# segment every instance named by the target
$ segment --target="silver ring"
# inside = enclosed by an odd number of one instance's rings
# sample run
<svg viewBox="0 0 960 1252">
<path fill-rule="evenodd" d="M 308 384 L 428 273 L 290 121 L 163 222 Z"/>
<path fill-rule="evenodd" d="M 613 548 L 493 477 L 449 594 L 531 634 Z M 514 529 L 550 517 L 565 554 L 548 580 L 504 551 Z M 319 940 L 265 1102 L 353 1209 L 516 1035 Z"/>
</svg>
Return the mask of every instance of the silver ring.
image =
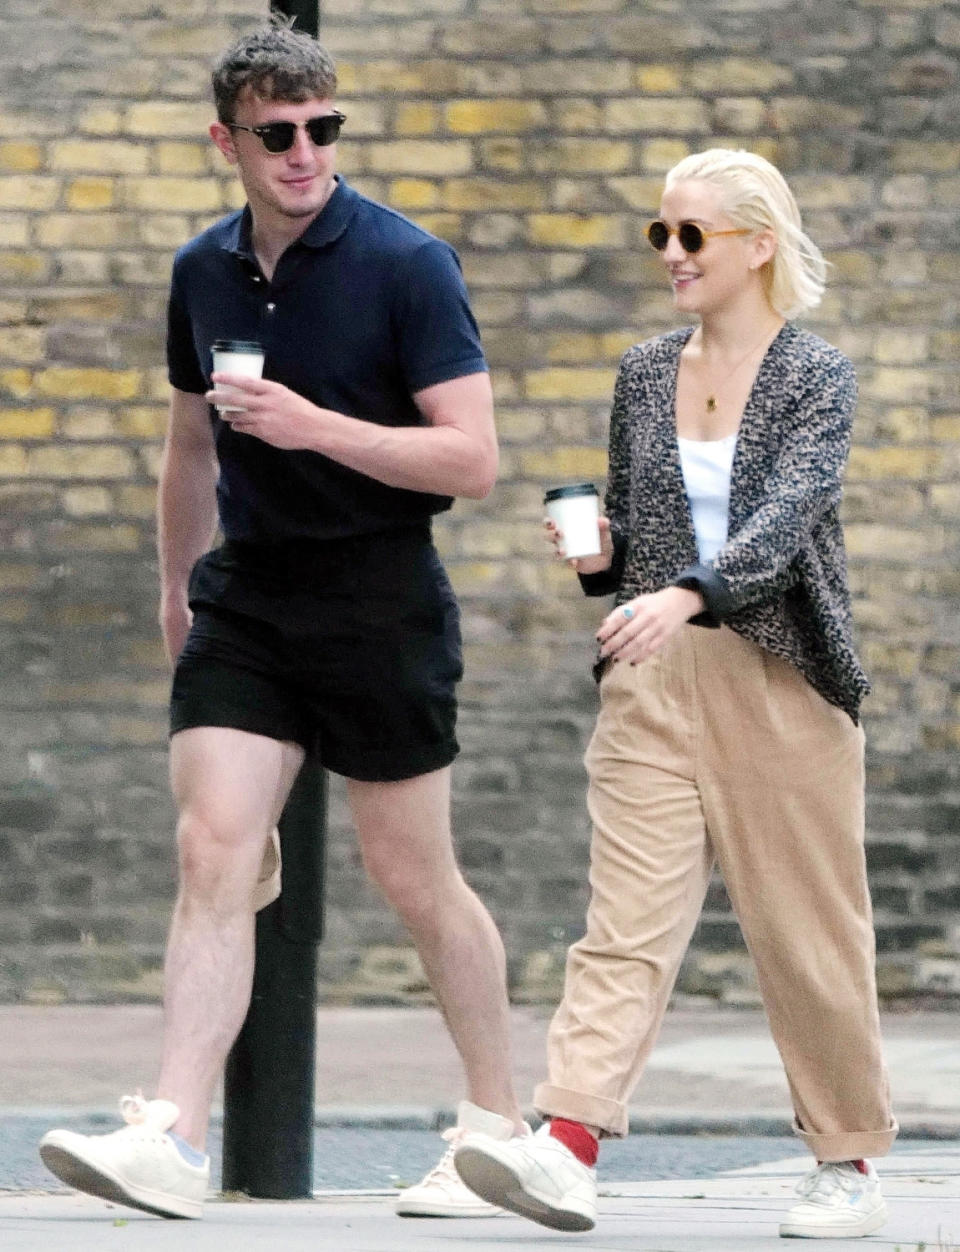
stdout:
<svg viewBox="0 0 960 1252">
<path fill-rule="evenodd" d="M 622 612 L 625 618 L 629 620 L 634 617 L 634 610 L 628 606 L 624 606 L 622 609 Z"/>
</svg>

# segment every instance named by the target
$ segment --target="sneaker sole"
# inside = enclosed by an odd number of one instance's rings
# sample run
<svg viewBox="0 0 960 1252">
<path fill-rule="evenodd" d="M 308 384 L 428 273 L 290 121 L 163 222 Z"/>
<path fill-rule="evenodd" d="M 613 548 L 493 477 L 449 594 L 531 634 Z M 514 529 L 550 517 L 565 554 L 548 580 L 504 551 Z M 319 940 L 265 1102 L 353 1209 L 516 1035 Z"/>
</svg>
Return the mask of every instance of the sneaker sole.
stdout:
<svg viewBox="0 0 960 1252">
<path fill-rule="evenodd" d="M 484 1218 L 498 1216 L 503 1211 L 493 1205 L 483 1202 L 478 1199 L 475 1206 L 464 1205 L 458 1207 L 451 1205 L 447 1207 L 427 1201 L 415 1201 L 404 1203 L 400 1200 L 395 1204 L 394 1211 L 397 1216 L 404 1217 L 437 1218 Z"/>
<path fill-rule="evenodd" d="M 556 1230 L 578 1232 L 592 1230 L 596 1219 L 588 1213 L 556 1207 L 525 1191 L 517 1175 L 506 1165 L 474 1147 L 465 1145 L 456 1152 L 455 1165 L 458 1173 L 466 1184 L 487 1202 Z"/>
<path fill-rule="evenodd" d="M 864 1236 L 875 1232 L 885 1224 L 888 1218 L 888 1211 L 885 1204 L 881 1208 L 868 1215 L 855 1226 L 847 1225 L 826 1225 L 817 1227 L 805 1225 L 801 1222 L 795 1223 L 785 1222 L 780 1226 L 779 1237 L 790 1238 L 835 1238 Z"/>
<path fill-rule="evenodd" d="M 138 1209 L 165 1218 L 201 1218 L 203 1202 L 180 1197 L 174 1197 L 125 1184 L 122 1180 L 87 1161 L 73 1152 L 55 1143 L 42 1143 L 39 1150 L 44 1165 L 58 1178 L 72 1188 L 110 1202 Z"/>
</svg>

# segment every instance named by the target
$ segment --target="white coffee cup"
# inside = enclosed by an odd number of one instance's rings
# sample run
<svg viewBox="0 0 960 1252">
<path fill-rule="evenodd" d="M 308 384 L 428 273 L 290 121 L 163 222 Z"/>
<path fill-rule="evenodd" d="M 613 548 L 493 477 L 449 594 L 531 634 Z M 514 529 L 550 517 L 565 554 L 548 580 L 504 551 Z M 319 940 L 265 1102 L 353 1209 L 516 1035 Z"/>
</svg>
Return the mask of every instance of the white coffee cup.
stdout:
<svg viewBox="0 0 960 1252">
<path fill-rule="evenodd" d="M 215 340 L 212 346 L 213 367 L 215 372 L 232 373 L 247 377 L 260 378 L 263 372 L 265 353 L 263 345 L 255 341 L 229 340 Z M 245 412 L 243 406 L 218 406 L 218 412 Z M 228 391 L 230 389 L 220 386 L 220 390 Z"/>
<path fill-rule="evenodd" d="M 577 558 L 601 554 L 601 542 L 598 524 L 599 512 L 599 499 L 596 487 L 591 483 L 581 483 L 549 489 L 544 498 L 547 514 L 563 535 L 562 545 L 565 559 Z"/>
</svg>

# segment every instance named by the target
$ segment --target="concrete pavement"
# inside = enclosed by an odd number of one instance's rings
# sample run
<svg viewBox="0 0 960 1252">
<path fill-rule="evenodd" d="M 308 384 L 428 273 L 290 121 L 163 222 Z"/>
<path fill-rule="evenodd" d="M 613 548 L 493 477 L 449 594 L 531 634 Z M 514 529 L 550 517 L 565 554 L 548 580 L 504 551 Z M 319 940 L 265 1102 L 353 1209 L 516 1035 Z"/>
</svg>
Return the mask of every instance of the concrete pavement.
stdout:
<svg viewBox="0 0 960 1252">
<path fill-rule="evenodd" d="M 392 1192 L 319 1194 L 312 1202 L 211 1202 L 203 1222 L 171 1223 L 81 1196 L 0 1191 L 0 1249 L 11 1252 L 53 1248 L 94 1252 L 116 1245 L 144 1252 L 171 1247 L 204 1252 L 282 1247 L 293 1252 L 419 1252 L 581 1246 L 595 1252 L 760 1252 L 783 1247 L 776 1226 L 808 1161 L 796 1157 L 690 1182 L 606 1179 L 601 1158 L 601 1216 L 595 1232 L 565 1236 L 506 1215 L 484 1221 L 397 1219 L 388 1204 Z M 887 1014 L 883 1026 L 896 1109 L 905 1133 L 896 1152 L 879 1165 L 891 1216 L 886 1228 L 858 1244 L 908 1252 L 960 1252 L 960 1017 L 947 1013 Z M 786 1086 L 761 1013 L 689 1005 L 672 1011 L 631 1110 L 636 1128 L 783 1135 L 789 1116 Z M 333 1124 L 439 1123 L 448 1119 L 461 1092 L 458 1062 L 437 1014 L 429 1009 L 330 1009 L 318 1012 L 317 1121 Z M 0 1006 L 4 1066 L 0 1070 L 0 1107 L 19 1111 L 47 1109 L 61 1121 L 73 1111 L 112 1107 L 119 1092 L 150 1083 L 157 1057 L 159 1012 L 154 1006 Z M 523 1007 L 514 1011 L 515 1067 L 522 1096 L 541 1074 L 547 1011 Z M 938 1138 L 941 1144 L 911 1150 L 910 1137 Z M 851 1248 L 849 1241 L 820 1240 L 821 1249 Z"/>
</svg>

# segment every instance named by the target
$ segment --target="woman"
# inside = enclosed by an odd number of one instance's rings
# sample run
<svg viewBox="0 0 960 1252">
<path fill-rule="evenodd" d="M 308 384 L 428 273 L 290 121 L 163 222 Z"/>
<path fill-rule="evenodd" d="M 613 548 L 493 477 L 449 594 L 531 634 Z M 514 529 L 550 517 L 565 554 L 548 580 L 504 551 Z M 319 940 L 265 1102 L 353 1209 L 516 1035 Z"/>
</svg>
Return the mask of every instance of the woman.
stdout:
<svg viewBox="0 0 960 1252">
<path fill-rule="evenodd" d="M 627 1133 L 627 1101 L 649 1056 L 716 861 L 754 960 L 769 1021 L 787 1071 L 798 1133 L 817 1160 L 780 1229 L 781 1235 L 819 1237 L 868 1234 L 882 1226 L 887 1214 L 870 1156 L 884 1155 L 896 1135 L 881 1050 L 874 973 L 874 939 L 864 860 L 863 741 L 858 708 L 869 687 L 853 648 L 839 505 L 856 389 L 852 365 L 840 352 L 788 320 L 819 303 L 826 263 L 802 230 L 795 200 L 776 168 L 749 152 L 712 150 L 683 159 L 667 176 L 659 218 L 647 236 L 663 259 L 678 311 L 698 322 L 636 346 L 624 354 L 615 388 L 602 555 L 570 561 L 588 594 L 616 594 L 616 604 L 598 630 L 601 709 L 586 758 L 592 822 L 591 897 L 585 936 L 569 951 L 564 996 L 547 1038 L 549 1078 L 535 1092 L 535 1105 L 548 1120 L 533 1138 L 500 1143 L 472 1137 L 456 1153 L 462 1179 L 484 1198 L 556 1229 L 585 1230 L 594 1225 L 598 1139 Z M 548 523 L 548 535 L 563 558 L 563 535 Z"/>
</svg>

